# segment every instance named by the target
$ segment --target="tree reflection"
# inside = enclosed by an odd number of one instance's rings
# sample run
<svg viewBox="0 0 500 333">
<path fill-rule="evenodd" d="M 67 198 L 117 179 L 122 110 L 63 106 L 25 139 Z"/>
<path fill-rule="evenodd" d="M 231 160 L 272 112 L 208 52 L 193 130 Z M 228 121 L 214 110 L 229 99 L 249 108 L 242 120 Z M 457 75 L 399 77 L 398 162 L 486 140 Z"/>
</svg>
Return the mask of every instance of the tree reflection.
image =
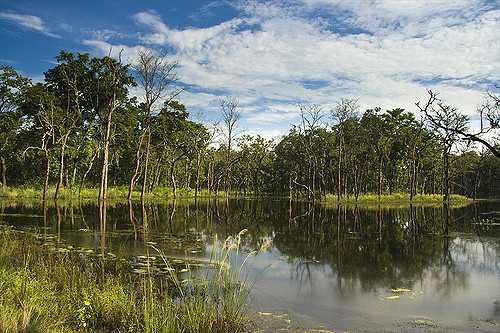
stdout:
<svg viewBox="0 0 500 333">
<path fill-rule="evenodd" d="M 220 200 L 216 199 L 206 200 L 199 198 L 195 201 L 179 200 L 161 204 L 148 202 L 128 202 L 124 205 L 120 204 L 100 203 L 98 214 L 93 204 L 79 204 L 80 219 L 68 214 L 73 223 L 64 223 L 66 216 L 60 212 L 66 203 L 56 203 L 53 207 L 24 207 L 25 211 L 44 209 L 44 225 L 60 235 L 67 230 L 92 229 L 99 231 L 101 251 L 105 251 L 110 231 L 119 231 L 121 240 L 134 239 L 134 246 L 123 243 L 123 251 L 127 251 L 148 241 L 164 240 L 179 247 L 175 251 L 190 252 L 193 240 L 202 239 L 205 245 L 216 238 L 223 239 L 244 229 L 249 230 L 242 244 L 243 250 L 257 250 L 270 239 L 273 245 L 269 251 L 286 261 L 290 267 L 290 278 L 297 282 L 298 286 L 312 286 L 315 271 L 321 270 L 324 276 L 328 276 L 330 285 L 340 295 L 346 294 L 356 287 L 366 292 L 399 287 L 412 288 L 426 279 L 431 279 L 438 295 L 449 298 L 456 290 L 469 288 L 469 269 L 494 272 L 499 270 L 498 228 L 474 224 L 483 211 L 492 211 L 488 203 L 464 208 L 408 206 L 404 207 L 386 207 L 379 205 L 372 207 L 339 205 L 330 207 L 287 200 Z M 469 238 L 465 236 L 477 232 L 479 227 L 483 228 L 479 238 Z M 113 230 L 107 228 L 107 219 L 113 222 Z M 50 216 L 56 216 L 56 223 L 51 223 Z M 485 235 L 497 235 L 493 239 Z M 12 208 L 4 207 L 7 213 Z"/>
</svg>

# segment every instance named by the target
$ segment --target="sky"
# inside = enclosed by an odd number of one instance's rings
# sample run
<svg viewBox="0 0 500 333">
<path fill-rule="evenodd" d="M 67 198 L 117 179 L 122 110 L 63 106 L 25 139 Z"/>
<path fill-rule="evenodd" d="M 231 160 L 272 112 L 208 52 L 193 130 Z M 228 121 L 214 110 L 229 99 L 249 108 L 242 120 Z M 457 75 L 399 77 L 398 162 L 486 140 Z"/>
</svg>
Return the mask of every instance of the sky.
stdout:
<svg viewBox="0 0 500 333">
<path fill-rule="evenodd" d="M 0 0 L 0 64 L 9 65 L 36 81 L 42 80 L 44 71 L 55 65 L 54 58 L 60 49 L 102 56 L 123 50 L 124 61 L 133 62 L 138 51 L 146 48 L 166 53 L 170 60 L 179 62 L 178 75 L 184 91 L 179 98 L 188 108 L 192 118 L 209 123 L 219 119 L 218 106 L 221 97 L 234 96 L 240 101 L 242 115 L 241 132 L 275 138 L 287 133 L 291 125 L 299 123 L 299 104 L 319 104 L 327 114 L 341 98 L 357 98 L 361 110 L 378 106 L 384 109 L 401 108 L 416 113 L 415 101 L 425 101 L 427 88 L 437 91 L 443 100 L 474 119 L 477 106 L 481 103 L 487 90 L 498 90 L 500 85 L 500 0 L 344 0 L 236 1 L 218 0 L 214 1 L 94 0 L 81 1 L 53 0 Z M 141 95 L 135 88 L 131 93 Z"/>
</svg>

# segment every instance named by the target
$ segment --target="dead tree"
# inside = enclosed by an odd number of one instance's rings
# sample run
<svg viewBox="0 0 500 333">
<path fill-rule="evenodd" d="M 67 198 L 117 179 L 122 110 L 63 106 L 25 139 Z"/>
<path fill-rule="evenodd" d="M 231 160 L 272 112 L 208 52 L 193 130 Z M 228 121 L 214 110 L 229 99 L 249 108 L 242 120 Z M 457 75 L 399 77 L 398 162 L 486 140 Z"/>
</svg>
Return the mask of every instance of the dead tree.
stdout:
<svg viewBox="0 0 500 333">
<path fill-rule="evenodd" d="M 147 184 L 147 180 L 151 142 L 151 124 L 152 116 L 156 103 L 161 99 L 167 99 L 167 103 L 181 93 L 181 89 L 176 89 L 172 90 L 171 88 L 178 78 L 176 72 L 178 64 L 176 61 L 170 61 L 164 54 L 158 55 L 151 50 L 139 51 L 137 62 L 133 67 L 135 69 L 139 83 L 142 88 L 144 95 L 143 107 L 144 117 L 142 124 L 142 132 L 137 149 L 135 169 L 130 181 L 128 197 L 130 199 L 139 172 L 139 168 L 142 158 L 143 166 L 142 175 L 141 200 L 143 200 Z M 145 150 L 143 154 L 140 151 Z"/>
<path fill-rule="evenodd" d="M 340 201 L 342 190 L 341 192 L 342 168 L 345 140 L 345 131 L 344 127 L 347 120 L 355 116 L 357 111 L 359 107 L 356 99 L 342 98 L 337 104 L 335 108 L 332 111 L 332 118 L 334 121 L 337 128 L 338 140 L 338 152 L 337 175 L 337 197 Z"/>
<path fill-rule="evenodd" d="M 417 108 L 423 113 L 426 120 L 440 140 L 442 145 L 443 170 L 442 187 L 443 201 L 448 202 L 449 200 L 449 189 L 450 185 L 449 180 L 449 159 L 452 148 L 458 141 L 460 139 L 459 134 L 467 131 L 467 117 L 459 113 L 456 108 L 443 104 L 442 100 L 439 99 L 437 94 L 430 90 L 428 90 L 429 97 L 425 105 L 421 106 L 420 101 L 416 103 Z"/>
<path fill-rule="evenodd" d="M 220 110 L 222 115 L 223 129 L 223 133 L 226 140 L 225 145 L 226 143 L 225 165 L 224 172 L 225 177 L 224 181 L 224 185 L 225 195 L 228 196 L 230 190 L 231 164 L 231 154 L 232 144 L 237 137 L 237 127 L 241 116 L 239 102 L 236 98 L 229 98 L 220 100 Z"/>
</svg>

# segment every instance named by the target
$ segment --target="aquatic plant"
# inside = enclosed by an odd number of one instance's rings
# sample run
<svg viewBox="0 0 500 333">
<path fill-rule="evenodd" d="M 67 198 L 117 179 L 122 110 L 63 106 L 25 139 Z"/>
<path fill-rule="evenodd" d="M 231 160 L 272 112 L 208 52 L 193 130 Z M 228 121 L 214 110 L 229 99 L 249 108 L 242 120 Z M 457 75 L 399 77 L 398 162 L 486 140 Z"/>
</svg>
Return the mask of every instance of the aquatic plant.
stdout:
<svg viewBox="0 0 500 333">
<path fill-rule="evenodd" d="M 159 332 L 168 333 L 173 332 L 224 333 L 244 331 L 248 320 L 245 309 L 248 299 L 248 287 L 237 278 L 240 271 L 232 269 L 230 263 L 231 254 L 239 248 L 227 245 L 210 260 L 208 269 L 196 274 L 191 272 L 182 273 L 173 268 L 168 257 L 157 247 L 150 245 L 150 251 L 157 251 L 168 269 L 166 276 L 151 269 L 151 265 L 146 266 L 146 272 L 142 274 L 134 273 L 130 264 L 123 260 L 94 256 L 73 250 L 66 251 L 50 250 L 31 234 L 19 232 L 2 225 L 0 234 L 0 332 Z M 190 276 L 180 280 L 184 273 Z M 229 238 L 224 244 L 230 244 Z"/>
</svg>

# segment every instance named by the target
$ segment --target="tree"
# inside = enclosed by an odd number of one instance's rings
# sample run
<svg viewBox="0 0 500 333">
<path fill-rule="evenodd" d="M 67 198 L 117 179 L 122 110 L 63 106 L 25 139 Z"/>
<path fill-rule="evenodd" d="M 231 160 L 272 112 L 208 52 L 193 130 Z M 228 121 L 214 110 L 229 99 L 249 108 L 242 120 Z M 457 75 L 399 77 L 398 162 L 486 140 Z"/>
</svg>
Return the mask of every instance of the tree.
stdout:
<svg viewBox="0 0 500 333">
<path fill-rule="evenodd" d="M 340 200 L 342 191 L 341 189 L 342 171 L 343 156 L 344 152 L 345 136 L 345 123 L 350 119 L 356 116 L 356 113 L 359 107 L 357 103 L 357 100 L 353 99 L 342 98 L 337 104 L 335 108 L 332 111 L 332 118 L 334 121 L 334 125 L 337 131 L 338 143 L 338 153 L 337 176 L 337 192 L 338 200 Z"/>
<path fill-rule="evenodd" d="M 144 111 L 143 118 L 142 129 L 143 133 L 140 137 L 136 155 L 136 167 L 130 181 L 129 192 L 128 197 L 131 198 L 131 193 L 134 186 L 137 174 L 140 157 L 139 152 L 145 140 L 145 152 L 141 193 L 141 200 L 144 200 L 144 196 L 146 188 L 151 142 L 151 125 L 152 115 L 156 103 L 161 99 L 166 98 L 167 102 L 172 100 L 179 94 L 181 90 L 171 90 L 172 85 L 177 81 L 176 69 L 178 64 L 169 60 L 165 55 L 156 55 L 150 50 L 147 50 L 138 52 L 138 58 L 137 62 L 133 67 L 137 74 L 139 84 L 143 90 L 144 96 L 144 101 L 142 105 Z"/>
<path fill-rule="evenodd" d="M 478 108 L 477 113 L 479 114 L 480 122 L 480 128 L 478 132 L 472 133 L 465 130 L 457 129 L 450 129 L 456 131 L 456 133 L 462 136 L 463 140 L 471 142 L 478 142 L 484 146 L 495 156 L 500 159 L 500 149 L 498 146 L 498 138 L 493 137 L 500 129 L 500 95 L 492 92 L 487 92 L 485 95 L 485 100 Z M 493 138 L 491 143 L 483 137 L 489 133 Z"/>
<path fill-rule="evenodd" d="M 61 51 L 56 58 L 58 65 L 45 73 L 45 80 L 48 86 L 58 98 L 59 107 L 63 110 L 62 120 L 58 125 L 55 131 L 57 137 L 57 142 L 60 147 L 59 174 L 54 196 L 55 200 L 58 198 L 60 189 L 63 185 L 63 179 L 65 167 L 65 157 L 68 141 L 77 128 L 82 122 L 82 114 L 85 101 L 81 101 L 85 96 L 85 90 L 87 89 L 90 77 L 89 76 L 90 56 L 87 54 L 77 54 Z"/>
<path fill-rule="evenodd" d="M 310 105 L 299 105 L 304 142 L 303 143 L 306 150 L 306 157 L 308 169 L 307 171 L 308 177 L 308 182 L 309 186 L 305 186 L 304 184 L 300 184 L 308 190 L 308 199 L 315 199 L 316 193 L 316 172 L 317 174 L 316 166 L 318 162 L 316 154 L 314 154 L 314 143 L 317 133 L 316 133 L 320 126 L 320 122 L 324 115 L 322 108 L 316 104 Z M 293 182 L 300 185 L 295 181 Z"/>
<path fill-rule="evenodd" d="M 12 143 L 21 124 L 19 112 L 17 112 L 17 108 L 24 89 L 30 84 L 30 80 L 18 74 L 15 69 L 9 66 L 1 66 L 0 69 L 0 164 L 1 162 L 0 170 L 1 174 L 0 183 L 1 188 L 5 190 L 7 186 L 7 163 L 6 159 L 10 156 L 11 158 Z"/>
<path fill-rule="evenodd" d="M 456 108 L 446 105 L 439 99 L 435 93 L 430 90 L 428 91 L 429 97 L 425 105 L 421 105 L 419 101 L 415 104 L 424 115 L 426 120 L 438 136 L 442 144 L 443 170 L 442 192 L 444 201 L 449 202 L 449 189 L 450 185 L 449 180 L 449 159 L 452 148 L 458 141 L 459 137 L 459 133 L 467 131 L 467 117 L 459 113 Z"/>
<path fill-rule="evenodd" d="M 376 186 L 376 190 L 380 199 L 383 188 L 383 165 L 386 157 L 387 143 L 388 137 L 386 134 L 386 128 L 384 120 L 379 114 L 381 110 L 380 108 L 374 108 L 366 111 L 360 121 L 360 125 L 369 146 L 373 148 L 370 150 L 376 153 L 371 160 L 372 169 L 377 171 L 377 176 L 371 179 L 377 179 Z"/>
<path fill-rule="evenodd" d="M 38 137 L 39 146 L 30 146 L 25 149 L 23 155 L 25 155 L 31 149 L 43 152 L 45 161 L 45 172 L 43 192 L 43 200 L 45 202 L 48 190 L 51 165 L 50 156 L 51 149 L 56 143 L 55 134 L 57 130 L 65 120 L 64 117 L 64 111 L 59 107 L 57 98 L 47 86 L 40 83 L 26 89 L 23 100 L 20 107 L 25 115 L 29 116 L 31 127 L 29 131 Z"/>
<path fill-rule="evenodd" d="M 91 60 L 91 99 L 93 102 L 93 108 L 96 112 L 99 125 L 102 156 L 101 171 L 101 178 L 99 190 L 99 200 L 107 200 L 109 160 L 109 149 L 111 138 L 114 113 L 122 108 L 127 100 L 127 87 L 136 84 L 128 71 L 130 66 L 121 64 L 121 53 L 117 60 L 108 56 L 101 58 L 95 58 Z"/>
<path fill-rule="evenodd" d="M 231 166 L 232 162 L 231 159 L 232 143 L 234 142 L 238 135 L 236 131 L 237 129 L 238 123 L 241 117 L 239 102 L 236 98 L 229 98 L 220 100 L 220 111 L 222 116 L 223 126 L 222 132 L 223 132 L 225 138 L 226 150 L 225 158 L 224 185 L 225 195 L 228 196 L 229 194 L 231 183 Z"/>
<path fill-rule="evenodd" d="M 177 184 L 175 176 L 175 168 L 178 162 L 189 153 L 189 142 L 191 133 L 187 133 L 187 121 L 188 114 L 184 105 L 174 100 L 165 102 L 163 107 L 155 118 L 155 120 L 152 124 L 153 141 L 157 151 L 160 156 L 158 162 L 159 166 L 165 158 L 170 157 L 170 165 L 169 169 L 170 179 L 173 190 L 174 198 L 177 194 Z"/>
</svg>

